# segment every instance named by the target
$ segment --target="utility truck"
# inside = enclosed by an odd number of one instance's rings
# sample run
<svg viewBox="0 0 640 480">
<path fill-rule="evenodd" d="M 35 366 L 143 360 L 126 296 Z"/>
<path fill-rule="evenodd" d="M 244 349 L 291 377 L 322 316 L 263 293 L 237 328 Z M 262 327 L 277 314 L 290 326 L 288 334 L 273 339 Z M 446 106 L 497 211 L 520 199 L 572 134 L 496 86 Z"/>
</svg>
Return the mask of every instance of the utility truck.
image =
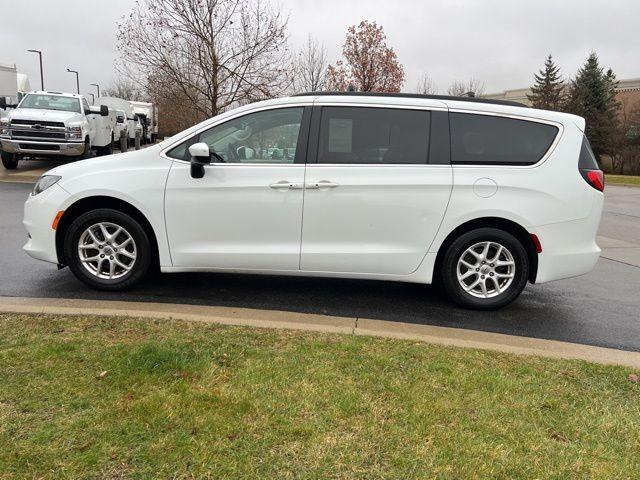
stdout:
<svg viewBox="0 0 640 480">
<path fill-rule="evenodd" d="M 27 157 L 58 158 L 65 157 L 88 158 L 92 148 L 97 150 L 98 155 L 112 154 L 116 121 L 115 110 L 110 110 L 105 104 L 98 107 L 91 107 L 84 95 L 47 91 L 36 91 L 25 95 L 15 109 L 7 112 L 0 121 L 0 141 L 2 148 L 1 156 L 4 167 L 8 169 L 15 169 L 20 159 Z"/>
<path fill-rule="evenodd" d="M 30 91 L 28 77 L 24 74 L 18 73 L 15 65 L 4 65 L 0 64 L 0 116 L 4 116 L 8 108 L 15 108 L 26 92 Z"/>
<path fill-rule="evenodd" d="M 149 102 L 131 101 L 131 104 L 134 112 L 140 118 L 143 130 L 143 143 L 155 143 L 158 132 L 158 115 L 157 110 L 154 104 Z"/>
<path fill-rule="evenodd" d="M 126 130 L 127 139 L 126 143 L 130 146 L 134 144 L 136 135 L 137 118 L 130 101 L 124 99 L 113 97 L 100 97 L 96 99 L 96 103 L 100 105 L 105 105 L 110 108 L 124 113 L 124 123 L 127 127 L 120 130 Z M 117 141 L 120 137 L 118 135 L 116 139 Z"/>
</svg>

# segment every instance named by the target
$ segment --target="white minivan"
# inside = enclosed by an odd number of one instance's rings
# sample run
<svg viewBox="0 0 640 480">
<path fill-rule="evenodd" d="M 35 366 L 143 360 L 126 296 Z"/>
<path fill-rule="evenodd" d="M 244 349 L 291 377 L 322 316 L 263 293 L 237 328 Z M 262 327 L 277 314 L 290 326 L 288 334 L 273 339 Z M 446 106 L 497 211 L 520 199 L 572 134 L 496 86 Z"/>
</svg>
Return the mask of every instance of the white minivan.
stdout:
<svg viewBox="0 0 640 480">
<path fill-rule="evenodd" d="M 463 307 L 494 309 L 514 301 L 528 282 L 541 283 L 591 272 L 601 253 L 595 240 L 603 205 L 604 178 L 584 135 L 585 121 L 578 116 L 528 108 L 518 104 L 467 98 L 394 94 L 320 93 L 254 103 L 219 115 L 147 149 L 54 168 L 40 179 L 25 204 L 24 224 L 28 232 L 27 254 L 69 268 L 88 286 L 109 291 L 130 288 L 157 267 L 163 272 L 230 272 L 355 278 L 422 283 L 441 282 L 449 296 Z"/>
</svg>

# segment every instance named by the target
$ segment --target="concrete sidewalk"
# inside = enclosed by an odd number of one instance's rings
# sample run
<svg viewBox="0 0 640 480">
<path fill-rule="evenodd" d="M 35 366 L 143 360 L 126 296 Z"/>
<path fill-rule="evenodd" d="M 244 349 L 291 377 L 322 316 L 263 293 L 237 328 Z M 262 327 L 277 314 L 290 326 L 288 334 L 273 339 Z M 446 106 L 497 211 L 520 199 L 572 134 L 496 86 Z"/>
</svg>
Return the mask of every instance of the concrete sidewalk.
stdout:
<svg viewBox="0 0 640 480">
<path fill-rule="evenodd" d="M 35 183 L 43 173 L 51 169 L 64 164 L 68 162 L 54 160 L 25 160 L 19 162 L 17 170 L 8 170 L 0 166 L 0 182 L 31 183 Z"/>
<path fill-rule="evenodd" d="M 498 351 L 515 354 L 534 355 L 553 358 L 578 359 L 597 363 L 619 365 L 640 368 L 640 353 L 571 343 L 462 329 L 351 317 L 342 317 L 267 310 L 138 302 L 104 301 L 11 297 L 0 297 L 0 312 L 11 313 L 113 316 L 158 319 L 172 319 L 264 328 L 289 329 L 404 339 L 442 345 Z"/>
</svg>

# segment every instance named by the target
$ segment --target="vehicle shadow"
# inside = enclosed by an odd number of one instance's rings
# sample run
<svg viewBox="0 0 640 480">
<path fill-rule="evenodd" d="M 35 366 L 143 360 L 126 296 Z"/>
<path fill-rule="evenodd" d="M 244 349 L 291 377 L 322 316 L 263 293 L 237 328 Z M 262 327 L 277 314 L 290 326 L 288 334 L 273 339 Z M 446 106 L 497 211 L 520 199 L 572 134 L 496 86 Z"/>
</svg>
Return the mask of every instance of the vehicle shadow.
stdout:
<svg viewBox="0 0 640 480">
<path fill-rule="evenodd" d="M 462 309 L 451 302 L 439 286 L 394 282 L 362 280 L 207 273 L 189 274 L 161 274 L 125 295 L 133 297 L 153 297 L 153 301 L 160 302 L 237 307 L 375 319 L 461 328 L 469 328 L 525 335 L 544 318 L 546 324 L 551 318 L 558 317 L 558 306 L 554 305 L 554 315 L 549 315 L 550 304 L 537 298 L 537 293 L 525 292 L 516 302 L 498 311 L 482 312 Z"/>
<path fill-rule="evenodd" d="M 628 350 L 640 350 L 637 340 L 637 327 L 633 321 L 629 322 L 629 311 L 638 312 L 634 302 L 628 300 L 629 305 L 618 302 L 612 311 L 610 302 L 602 302 L 588 278 L 570 280 L 550 285 L 528 285 L 516 301 L 504 308 L 496 311 L 473 311 L 460 308 L 450 302 L 438 287 L 424 285 L 382 281 L 209 273 L 160 274 L 127 292 L 104 292 L 90 289 L 77 280 L 68 269 L 59 271 L 41 268 L 37 264 L 32 272 L 24 272 L 31 279 L 27 285 L 5 288 L 7 295 L 40 296 L 45 292 L 46 297 L 78 299 L 168 303 L 246 308 L 352 317 L 458 328 L 603 346 Z"/>
</svg>

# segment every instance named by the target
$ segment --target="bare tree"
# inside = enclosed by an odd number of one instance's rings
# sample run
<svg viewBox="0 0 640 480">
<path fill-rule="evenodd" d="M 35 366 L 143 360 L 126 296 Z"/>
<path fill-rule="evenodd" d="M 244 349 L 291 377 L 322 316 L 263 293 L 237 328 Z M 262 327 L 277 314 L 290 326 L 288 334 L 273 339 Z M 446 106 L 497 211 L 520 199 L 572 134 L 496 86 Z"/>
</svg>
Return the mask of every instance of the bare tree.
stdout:
<svg viewBox="0 0 640 480">
<path fill-rule="evenodd" d="M 479 97 L 484 94 L 484 83 L 477 79 L 472 78 L 465 82 L 463 81 L 454 81 L 448 89 L 448 94 L 452 96 L 472 96 Z"/>
<path fill-rule="evenodd" d="M 178 92 L 188 108 L 204 117 L 214 116 L 233 106 L 279 95 L 291 84 L 291 75 L 287 67 L 290 63 L 285 31 L 288 19 L 262 0 L 140 0 L 126 20 L 119 25 L 118 42 L 121 69 L 146 78 L 154 91 L 153 96 L 161 95 L 164 88 L 169 94 Z"/>
<path fill-rule="evenodd" d="M 294 89 L 295 93 L 322 91 L 325 87 L 326 79 L 327 60 L 326 49 L 318 40 L 313 38 L 309 35 L 306 44 L 296 55 L 294 69 L 295 74 L 294 81 Z"/>
<path fill-rule="evenodd" d="M 423 73 L 419 79 L 417 86 L 417 93 L 425 95 L 432 95 L 437 93 L 437 88 L 431 77 L 427 73 Z"/>
<path fill-rule="evenodd" d="M 404 82 L 404 71 L 393 48 L 387 46 L 387 40 L 382 26 L 378 26 L 375 22 L 370 22 L 365 20 L 348 28 L 346 40 L 343 49 L 344 61 L 340 60 L 334 65 L 329 66 L 327 72 L 327 84 L 331 90 L 347 90 L 351 85 L 360 91 L 369 92 L 399 92 Z"/>
<path fill-rule="evenodd" d="M 147 88 L 148 99 L 156 105 L 158 113 L 159 136 L 169 136 L 182 131 L 208 118 L 208 114 L 204 113 L 199 109 L 194 109 L 191 99 L 197 97 L 197 91 L 189 91 L 190 95 L 185 95 L 183 88 L 189 89 L 191 87 L 185 86 L 179 86 L 174 84 L 169 76 L 159 71 L 149 76 Z"/>
<path fill-rule="evenodd" d="M 103 91 L 104 96 L 112 97 L 136 101 L 145 101 L 147 97 L 144 92 L 145 88 L 142 87 L 127 79 L 120 77 L 114 81 L 111 85 Z"/>
</svg>

